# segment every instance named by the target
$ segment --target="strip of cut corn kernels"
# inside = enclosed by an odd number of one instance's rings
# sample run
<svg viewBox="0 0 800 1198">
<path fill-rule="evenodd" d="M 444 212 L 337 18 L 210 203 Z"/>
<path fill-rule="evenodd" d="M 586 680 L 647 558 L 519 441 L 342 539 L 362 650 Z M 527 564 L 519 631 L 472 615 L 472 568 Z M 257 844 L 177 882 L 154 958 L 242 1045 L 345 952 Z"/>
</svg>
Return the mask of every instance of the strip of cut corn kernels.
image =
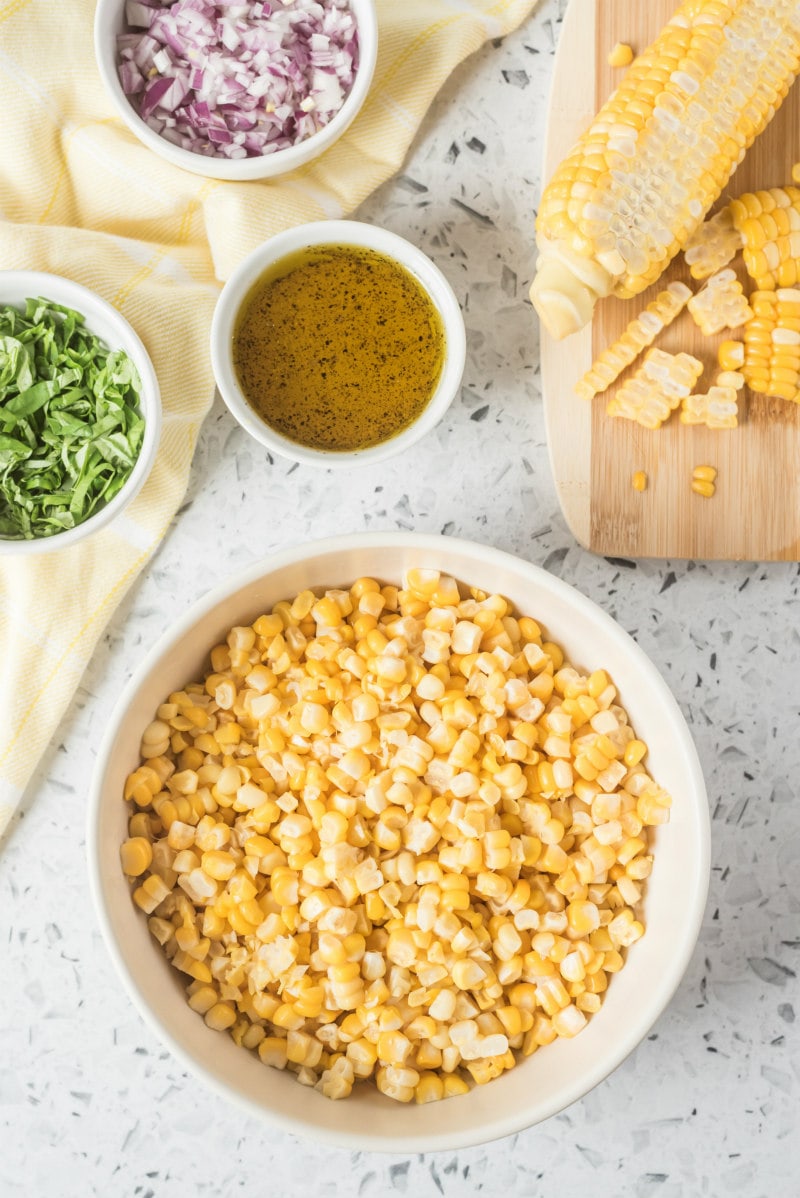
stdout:
<svg viewBox="0 0 800 1198">
<path fill-rule="evenodd" d="M 673 355 L 659 349 L 651 349 L 646 356 L 642 368 L 621 386 L 607 406 L 607 412 L 613 416 L 633 420 L 645 427 L 654 430 L 660 427 L 686 396 L 690 394 L 703 369 L 702 363 L 690 355 L 683 353 Z"/>
<path fill-rule="evenodd" d="M 683 399 L 680 419 L 683 424 L 697 425 L 701 424 L 711 429 L 729 429 L 737 427 L 738 417 L 737 390 L 732 387 L 712 386 L 706 394 L 693 394 Z"/>
<path fill-rule="evenodd" d="M 653 343 L 657 335 L 676 319 L 693 294 L 684 283 L 672 282 L 630 323 L 619 339 L 600 354 L 593 365 L 576 386 L 575 391 L 580 398 L 591 399 L 594 395 L 605 391 L 636 358 Z"/>
<path fill-rule="evenodd" d="M 704 288 L 688 301 L 688 309 L 697 325 L 706 336 L 714 335 L 728 329 L 735 329 L 745 324 L 753 314 L 734 271 L 728 268 L 720 271 L 709 278 Z"/>
<path fill-rule="evenodd" d="M 207 677 L 167 696 L 141 740 L 147 753 L 124 787 L 135 807 L 122 863 L 133 875 L 151 854 L 132 895 L 169 960 L 187 977 L 188 1002 L 212 1030 L 228 1030 L 236 1043 L 333 1099 L 348 1096 L 357 1080 L 369 1080 L 395 1100 L 428 1102 L 483 1084 L 558 1037 L 575 1035 L 596 1010 L 624 951 L 645 931 L 637 910 L 652 864 L 647 829 L 668 819 L 670 800 L 642 767 L 647 746 L 636 738 L 605 671 L 577 672 L 531 618 L 516 616 L 504 598 L 474 590 L 461 594 L 454 581 L 433 571 L 410 570 L 401 588 L 362 578 L 346 590 L 299 594 L 213 647 Z"/>
<path fill-rule="evenodd" d="M 741 233 L 734 226 L 730 207 L 725 207 L 701 225 L 687 244 L 684 257 L 694 279 L 706 279 L 728 266 L 743 246 Z"/>
</svg>

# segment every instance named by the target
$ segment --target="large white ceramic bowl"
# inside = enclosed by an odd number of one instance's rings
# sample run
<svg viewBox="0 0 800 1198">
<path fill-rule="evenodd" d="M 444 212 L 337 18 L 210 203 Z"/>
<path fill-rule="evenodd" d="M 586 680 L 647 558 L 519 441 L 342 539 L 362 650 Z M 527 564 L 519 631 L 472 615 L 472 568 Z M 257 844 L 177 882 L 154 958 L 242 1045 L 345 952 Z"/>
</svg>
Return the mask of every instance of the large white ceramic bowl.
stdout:
<svg viewBox="0 0 800 1198">
<path fill-rule="evenodd" d="M 0 537 L 0 556 L 38 554 L 64 549 L 104 528 L 127 507 L 140 491 L 154 463 L 160 436 L 162 414 L 159 384 L 150 358 L 141 340 L 127 320 L 110 304 L 94 292 L 70 279 L 44 272 L 19 270 L 0 272 L 0 305 L 23 307 L 27 298 L 40 296 L 80 312 L 86 319 L 86 327 L 103 341 L 109 349 L 122 349 L 135 364 L 141 380 L 140 407 L 145 423 L 143 442 L 134 468 L 122 488 L 112 500 L 79 525 L 51 536 L 25 540 L 16 540 Z"/>
<path fill-rule="evenodd" d="M 195 604 L 150 651 L 123 693 L 100 750 L 88 812 L 88 861 L 97 914 L 107 945 L 131 998 L 155 1033 L 199 1080 L 258 1116 L 292 1132 L 353 1149 L 410 1153 L 458 1148 L 514 1133 L 561 1110 L 603 1080 L 640 1043 L 668 1003 L 684 973 L 698 935 L 709 879 L 709 821 L 703 777 L 693 742 L 675 699 L 650 661 L 621 627 L 582 594 L 533 565 L 485 546 L 438 536 L 376 533 L 335 538 L 283 552 L 248 568 Z M 578 1036 L 543 1048 L 494 1081 L 463 1096 L 424 1106 L 397 1104 L 366 1084 L 345 1101 L 333 1102 L 264 1064 L 225 1035 L 210 1030 L 186 1004 L 183 979 L 168 963 L 133 902 L 119 863 L 119 843 L 125 838 L 128 809 L 122 798 L 124 776 L 138 764 L 139 737 L 165 695 L 201 675 L 208 651 L 235 624 L 247 623 L 277 601 L 308 587 L 346 586 L 363 574 L 394 582 L 411 566 L 440 569 L 469 584 L 505 594 L 521 612 L 536 617 L 577 666 L 608 669 L 636 731 L 651 746 L 647 765 L 674 797 L 670 823 L 657 829 L 654 869 L 645 894 L 646 935 L 629 950 L 626 967 L 612 979 L 602 1007 Z"/>
<path fill-rule="evenodd" d="M 271 451 L 302 463 L 321 467 L 351 469 L 355 465 L 370 465 L 405 451 L 435 427 L 459 392 L 466 359 L 466 333 L 459 303 L 447 279 L 431 259 L 408 240 L 378 226 L 352 220 L 334 220 L 309 223 L 279 233 L 259 246 L 244 260 L 224 286 L 216 304 L 211 329 L 211 358 L 217 386 L 231 413 L 247 432 Z M 240 307 L 258 280 L 270 267 L 301 250 L 318 245 L 353 246 L 372 250 L 394 260 L 411 273 L 428 296 L 442 319 L 445 345 L 444 360 L 439 381 L 428 403 L 410 424 L 390 439 L 356 451 L 326 451 L 308 447 L 289 439 L 265 422 L 245 398 L 233 362 L 233 336 Z"/>
<path fill-rule="evenodd" d="M 172 164 L 205 177 L 228 181 L 248 181 L 272 178 L 289 172 L 319 156 L 338 140 L 358 114 L 368 94 L 376 64 L 378 44 L 378 27 L 374 0 L 349 0 L 357 22 L 359 37 L 359 63 L 352 87 L 338 113 L 318 132 L 296 145 L 274 153 L 251 158 L 231 159 L 220 156 L 205 156 L 172 144 L 154 130 L 141 118 L 122 88 L 118 75 L 117 36 L 129 30 L 125 17 L 125 0 L 97 0 L 94 27 L 95 58 L 101 78 L 119 116 L 141 142 Z"/>
</svg>

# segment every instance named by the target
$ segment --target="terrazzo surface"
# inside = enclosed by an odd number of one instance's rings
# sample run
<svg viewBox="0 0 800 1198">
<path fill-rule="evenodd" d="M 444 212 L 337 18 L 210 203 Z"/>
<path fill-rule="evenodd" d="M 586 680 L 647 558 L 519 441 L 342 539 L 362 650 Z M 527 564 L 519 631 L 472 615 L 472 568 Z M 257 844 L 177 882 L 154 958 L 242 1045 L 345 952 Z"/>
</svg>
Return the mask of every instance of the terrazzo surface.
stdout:
<svg viewBox="0 0 800 1198">
<path fill-rule="evenodd" d="M 799 566 L 607 560 L 578 548 L 559 513 L 548 462 L 539 385 L 537 334 L 526 296 L 533 265 L 532 227 L 546 96 L 564 3 L 545 0 L 526 26 L 501 44 L 491 44 L 455 73 L 429 115 L 402 172 L 358 213 L 419 243 L 446 272 L 464 308 L 470 355 L 462 394 L 444 421 L 416 448 L 391 462 L 341 475 L 270 460 L 217 403 L 204 427 L 188 493 L 162 548 L 113 619 L 0 854 L 0 1194 L 5 1198 L 175 1198 L 237 1195 L 334 1198 L 499 1196 L 681 1198 L 697 1195 L 785 1198 L 800 1194 L 800 989 L 800 738 Z M 109 708 L 145 649 L 187 605 L 226 575 L 273 550 L 340 531 L 408 529 L 467 537 L 522 555 L 578 587 L 619 620 L 660 668 L 688 719 L 704 766 L 713 820 L 711 889 L 700 940 L 681 987 L 647 1039 L 606 1082 L 557 1117 L 512 1138 L 456 1153 L 393 1157 L 338 1151 L 295 1139 L 243 1115 L 192 1080 L 145 1027 L 122 990 L 100 937 L 87 890 L 84 825 L 87 788 Z"/>
</svg>

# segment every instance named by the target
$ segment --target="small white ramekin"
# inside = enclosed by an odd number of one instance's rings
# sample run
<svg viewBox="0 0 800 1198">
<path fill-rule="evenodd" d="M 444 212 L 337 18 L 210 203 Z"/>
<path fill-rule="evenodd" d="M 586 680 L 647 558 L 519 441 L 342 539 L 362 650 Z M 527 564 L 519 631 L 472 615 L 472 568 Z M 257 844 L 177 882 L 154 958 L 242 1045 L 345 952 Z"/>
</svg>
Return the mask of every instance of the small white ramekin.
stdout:
<svg viewBox="0 0 800 1198">
<path fill-rule="evenodd" d="M 349 220 L 313 222 L 283 232 L 263 243 L 242 262 L 223 288 L 215 308 L 211 332 L 211 358 L 217 385 L 231 413 L 245 430 L 269 450 L 296 461 L 325 468 L 350 468 L 354 465 L 369 465 L 400 453 L 416 443 L 437 424 L 459 391 L 466 358 L 466 338 L 463 318 L 456 296 L 442 272 L 423 252 L 402 237 L 377 226 Z M 426 292 L 442 318 L 445 340 L 445 357 L 438 384 L 430 400 L 418 417 L 398 434 L 373 446 L 355 451 L 325 451 L 304 446 L 284 436 L 266 423 L 245 399 L 233 365 L 233 336 L 236 319 L 245 298 L 261 275 L 276 262 L 304 248 L 319 245 L 348 245 L 372 249 L 398 262 L 410 272 Z"/>
<path fill-rule="evenodd" d="M 352 87 L 338 113 L 321 130 L 294 146 L 267 155 L 240 159 L 228 159 L 221 156 L 210 157 L 184 149 L 166 140 L 142 119 L 123 90 L 118 75 L 117 37 L 128 30 L 125 18 L 125 0 L 98 0 L 95 14 L 94 31 L 95 56 L 99 72 L 107 92 L 122 120 L 141 142 L 174 165 L 205 177 L 229 181 L 247 181 L 268 179 L 289 172 L 321 155 L 344 133 L 361 109 L 370 88 L 377 58 L 378 28 L 374 0 L 349 0 L 357 22 L 359 38 L 359 63 Z"/>
<path fill-rule="evenodd" d="M 0 555 L 29 555 L 55 551 L 74 544 L 105 527 L 130 504 L 141 489 L 154 464 L 161 431 L 161 405 L 159 385 L 152 362 L 141 340 L 126 319 L 113 307 L 94 292 L 67 278 L 43 272 L 19 270 L 0 272 L 0 304 L 22 306 L 28 297 L 42 297 L 78 311 L 85 317 L 86 327 L 103 341 L 109 349 L 122 349 L 135 364 L 141 381 L 140 408 L 145 424 L 143 443 L 132 471 L 122 488 L 112 500 L 76 527 L 49 536 L 26 540 L 13 540 L 0 537 Z"/>
</svg>

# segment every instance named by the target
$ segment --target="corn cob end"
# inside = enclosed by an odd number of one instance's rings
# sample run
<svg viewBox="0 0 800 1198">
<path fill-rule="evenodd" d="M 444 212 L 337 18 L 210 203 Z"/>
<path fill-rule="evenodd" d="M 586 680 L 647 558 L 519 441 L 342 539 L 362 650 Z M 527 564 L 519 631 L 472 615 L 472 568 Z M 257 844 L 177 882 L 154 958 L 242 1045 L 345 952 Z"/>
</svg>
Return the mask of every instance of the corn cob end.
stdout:
<svg viewBox="0 0 800 1198">
<path fill-rule="evenodd" d="M 542 239 L 540 243 L 541 255 L 537 263 L 536 275 L 530 289 L 531 301 L 548 333 L 558 341 L 585 327 L 590 321 L 598 299 L 610 293 L 613 281 L 608 271 L 598 263 L 570 252 L 561 247 L 555 248 Z"/>
</svg>

